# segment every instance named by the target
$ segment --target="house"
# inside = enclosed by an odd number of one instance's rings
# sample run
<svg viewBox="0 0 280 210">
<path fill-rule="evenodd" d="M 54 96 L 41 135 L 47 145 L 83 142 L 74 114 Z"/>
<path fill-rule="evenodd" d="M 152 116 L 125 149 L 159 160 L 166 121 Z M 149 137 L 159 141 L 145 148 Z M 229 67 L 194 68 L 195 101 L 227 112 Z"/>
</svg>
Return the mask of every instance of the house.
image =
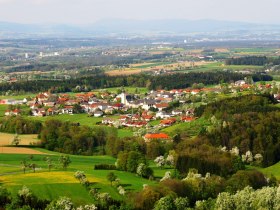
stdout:
<svg viewBox="0 0 280 210">
<path fill-rule="evenodd" d="M 174 118 L 168 118 L 170 119 L 165 119 L 160 121 L 160 125 L 164 126 L 165 127 L 170 126 L 176 122 L 176 119 Z"/>
<path fill-rule="evenodd" d="M 46 113 L 47 116 L 48 114 L 48 116 L 56 114 L 55 110 L 53 109 L 55 108 L 49 108 Z"/>
<path fill-rule="evenodd" d="M 148 133 L 143 137 L 146 143 L 151 142 L 153 140 L 158 140 L 156 139 L 163 140 L 170 140 L 170 138 L 167 134 L 163 133 Z"/>
<path fill-rule="evenodd" d="M 13 110 L 6 110 L 4 114 L 6 116 L 16 116 L 20 115 L 20 111 L 21 112 L 19 109 L 15 109 Z"/>
<path fill-rule="evenodd" d="M 103 118 L 102 120 L 102 124 L 111 125 L 115 122 L 115 120 L 110 118 Z"/>
<path fill-rule="evenodd" d="M 174 115 L 181 115 L 183 113 L 182 110 L 172 110 L 171 114 L 172 113 Z"/>
<path fill-rule="evenodd" d="M 157 110 L 161 111 L 169 106 L 168 103 L 162 103 L 158 104 L 156 104 L 152 107 L 159 109 Z"/>
<path fill-rule="evenodd" d="M 65 107 L 61 109 L 61 113 L 64 114 L 73 114 L 73 106 L 65 106 Z"/>
<path fill-rule="evenodd" d="M 167 113 L 163 111 L 160 111 L 156 113 L 156 118 L 162 118 L 160 119 L 169 118 L 173 116 L 171 113 Z"/>
<path fill-rule="evenodd" d="M 200 91 L 199 89 L 193 89 L 191 92 L 192 95 L 195 95 L 201 92 Z"/>
<path fill-rule="evenodd" d="M 278 102 L 280 103 L 280 94 L 274 94 L 274 97 L 277 101 Z"/>
<path fill-rule="evenodd" d="M 147 110 L 148 110 L 156 104 L 156 101 L 152 99 L 145 99 L 143 102 L 142 109 Z"/>
<path fill-rule="evenodd" d="M 235 82 L 234 85 L 237 86 L 241 86 L 246 84 L 245 80 L 239 80 Z"/>
<path fill-rule="evenodd" d="M 101 117 L 103 114 L 103 112 L 101 111 L 95 111 L 94 113 L 94 117 Z"/>
<path fill-rule="evenodd" d="M 190 116 L 182 116 L 181 119 L 181 121 L 186 122 L 190 122 L 194 120 L 195 120 L 195 118 Z"/>
</svg>

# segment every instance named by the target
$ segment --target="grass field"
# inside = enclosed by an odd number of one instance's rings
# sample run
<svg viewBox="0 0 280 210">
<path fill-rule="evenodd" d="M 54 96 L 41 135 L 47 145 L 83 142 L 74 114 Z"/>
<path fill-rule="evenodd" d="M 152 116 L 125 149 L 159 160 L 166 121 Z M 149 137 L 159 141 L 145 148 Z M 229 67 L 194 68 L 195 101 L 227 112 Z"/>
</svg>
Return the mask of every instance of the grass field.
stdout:
<svg viewBox="0 0 280 210">
<path fill-rule="evenodd" d="M 5 105 L 1 104 L 0 107 L 0 117 L 3 117 L 5 113 L 5 112 L 8 108 L 8 105 Z"/>
<path fill-rule="evenodd" d="M 72 198 L 73 201 L 76 205 L 85 204 L 93 201 L 89 195 L 87 190 L 81 185 L 78 182 L 73 176 L 75 171 L 80 170 L 84 172 L 94 188 L 98 188 L 100 192 L 108 192 L 116 199 L 122 199 L 115 188 L 110 186 L 110 184 L 106 177 L 109 171 L 105 170 L 93 170 L 94 165 L 102 163 L 113 164 L 115 163 L 116 159 L 108 156 L 77 156 L 71 155 L 70 157 L 72 162 L 67 170 L 68 171 L 62 171 L 59 167 L 55 168 L 48 172 L 46 163 L 44 160 L 45 155 L 33 155 L 33 159 L 31 161 L 29 155 L 15 154 L 0 154 L 0 183 L 1 181 L 6 188 L 14 194 L 24 185 L 28 186 L 38 197 L 46 199 L 55 199 L 61 196 L 67 196 Z M 114 171 L 120 180 L 120 183 L 125 187 L 126 191 L 142 190 L 144 184 L 153 185 L 157 182 L 141 178 L 131 173 L 120 171 Z M 24 175 L 19 164 L 25 158 L 29 163 L 34 162 L 37 166 L 36 174 L 28 170 Z M 37 150 L 49 154 L 55 164 L 57 163 L 58 153 L 47 151 L 43 149 L 39 149 Z M 155 171 L 156 176 L 161 176 L 165 174 L 166 169 L 157 169 L 153 163 L 151 163 Z"/>
<path fill-rule="evenodd" d="M 225 70 L 224 69 L 237 71 L 246 70 L 258 70 L 263 68 L 262 66 L 258 66 L 244 65 L 223 65 L 223 63 L 219 62 L 210 63 L 207 63 L 203 65 L 196 66 L 193 68 L 185 70 L 181 70 L 177 72 L 188 72 L 192 71 L 205 72 L 221 70 Z"/>
<path fill-rule="evenodd" d="M 9 96 L 4 95 L 0 95 L 0 99 L 11 99 L 20 100 L 25 98 L 29 98 L 29 97 L 33 98 L 37 95 L 36 94 L 30 93 L 31 94 L 25 93 L 27 94 L 19 95 L 7 95 Z"/>
<path fill-rule="evenodd" d="M 38 121 L 44 122 L 49 119 L 55 119 L 60 120 L 64 122 L 67 122 L 80 123 L 80 125 L 85 125 L 90 127 L 99 126 L 95 124 L 101 122 L 103 118 L 101 117 L 88 117 L 88 114 L 82 113 L 84 114 L 72 114 L 74 115 L 64 114 L 51 116 L 43 117 L 26 117 L 29 119 L 40 120 Z M 118 129 L 118 136 L 121 137 L 129 137 L 133 135 L 133 132 L 129 129 L 124 128 L 122 129 Z M 118 118 L 118 116 L 113 116 L 110 118 Z"/>
<path fill-rule="evenodd" d="M 171 136 L 176 134 L 179 133 L 183 132 L 187 132 L 188 136 L 197 136 L 199 133 L 201 128 L 206 127 L 209 125 L 209 122 L 207 121 L 203 118 L 199 118 L 199 119 L 189 122 L 179 123 L 163 129 L 162 131 L 163 131 L 171 135 Z"/>
<path fill-rule="evenodd" d="M 139 93 L 143 94 L 148 92 L 149 90 L 147 88 L 141 87 L 124 87 L 123 89 L 128 93 L 135 94 L 136 92 L 136 88 L 138 92 Z M 117 91 L 122 89 L 122 87 L 115 87 L 117 88 L 113 88 L 99 89 L 93 90 L 93 92 L 101 92 L 105 90 L 106 90 L 112 93 L 117 93 Z"/>
</svg>

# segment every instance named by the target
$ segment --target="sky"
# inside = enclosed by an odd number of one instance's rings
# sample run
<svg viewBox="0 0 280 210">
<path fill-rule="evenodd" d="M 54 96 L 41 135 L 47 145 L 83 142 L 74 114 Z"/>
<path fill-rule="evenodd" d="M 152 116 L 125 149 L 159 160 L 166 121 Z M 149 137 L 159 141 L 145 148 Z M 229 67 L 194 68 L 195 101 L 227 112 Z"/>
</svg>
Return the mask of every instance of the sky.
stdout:
<svg viewBox="0 0 280 210">
<path fill-rule="evenodd" d="M 0 0 L 0 21 L 22 23 L 61 23 L 81 25 L 82 24 L 88 24 L 105 19 L 128 19 L 132 20 L 169 19 L 181 19 L 194 20 L 203 19 L 226 20 L 259 23 L 267 23 L 280 24 L 280 11 L 279 13 L 280 4 L 280 0 Z"/>
</svg>

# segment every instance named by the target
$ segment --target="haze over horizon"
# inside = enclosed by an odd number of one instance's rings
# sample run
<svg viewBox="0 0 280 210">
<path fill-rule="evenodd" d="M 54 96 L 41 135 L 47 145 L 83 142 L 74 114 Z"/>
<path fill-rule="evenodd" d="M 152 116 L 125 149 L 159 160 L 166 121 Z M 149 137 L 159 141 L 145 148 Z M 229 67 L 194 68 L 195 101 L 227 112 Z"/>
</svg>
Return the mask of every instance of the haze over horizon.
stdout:
<svg viewBox="0 0 280 210">
<path fill-rule="evenodd" d="M 175 0 L 171 1 L 167 0 L 103 0 L 27 0 L 0 0 L 0 21 L 33 24 L 47 23 L 56 24 L 74 24 L 79 25 L 90 24 L 100 20 L 117 18 L 118 19 L 143 20 L 172 19 L 197 20 L 204 19 L 222 20 L 255 23 L 276 24 L 280 24 L 280 16 L 278 12 L 280 1 L 274 0 L 236 0 L 231 2 L 223 0 L 197 0 L 193 1 L 187 0 Z"/>
</svg>

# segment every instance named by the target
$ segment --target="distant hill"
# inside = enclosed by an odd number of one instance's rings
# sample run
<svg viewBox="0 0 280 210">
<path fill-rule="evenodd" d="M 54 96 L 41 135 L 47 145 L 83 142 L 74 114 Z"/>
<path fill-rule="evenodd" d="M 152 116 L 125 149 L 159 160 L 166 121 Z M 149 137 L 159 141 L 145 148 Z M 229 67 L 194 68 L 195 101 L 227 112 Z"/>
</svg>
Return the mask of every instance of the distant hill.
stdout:
<svg viewBox="0 0 280 210">
<path fill-rule="evenodd" d="M 254 32 L 258 31 L 269 32 L 275 31 L 276 32 L 280 32 L 280 25 L 274 25 L 258 24 L 228 21 L 206 20 L 134 20 L 111 19 L 107 20 L 102 20 L 90 25 L 83 26 L 79 26 L 60 24 L 56 25 L 44 24 L 23 24 L 4 22 L 0 22 L 0 35 L 6 34 L 7 35 L 51 35 L 74 36 L 102 35 L 115 34 L 178 34 L 201 33 L 228 32 L 237 31 Z"/>
</svg>

